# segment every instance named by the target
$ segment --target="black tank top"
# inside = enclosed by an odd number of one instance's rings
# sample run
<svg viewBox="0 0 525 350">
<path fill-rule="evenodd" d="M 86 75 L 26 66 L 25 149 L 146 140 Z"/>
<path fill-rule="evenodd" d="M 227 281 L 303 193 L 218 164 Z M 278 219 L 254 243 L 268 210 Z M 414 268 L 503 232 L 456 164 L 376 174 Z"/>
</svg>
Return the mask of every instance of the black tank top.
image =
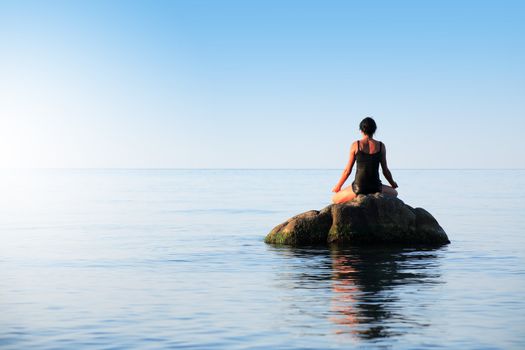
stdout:
<svg viewBox="0 0 525 350">
<path fill-rule="evenodd" d="M 367 194 L 381 192 L 382 186 L 379 175 L 379 165 L 381 160 L 382 144 L 380 141 L 380 151 L 372 154 L 366 153 L 360 150 L 360 145 L 358 140 L 358 151 L 356 155 L 356 174 L 354 182 L 352 184 L 353 191 L 357 194 Z"/>
</svg>

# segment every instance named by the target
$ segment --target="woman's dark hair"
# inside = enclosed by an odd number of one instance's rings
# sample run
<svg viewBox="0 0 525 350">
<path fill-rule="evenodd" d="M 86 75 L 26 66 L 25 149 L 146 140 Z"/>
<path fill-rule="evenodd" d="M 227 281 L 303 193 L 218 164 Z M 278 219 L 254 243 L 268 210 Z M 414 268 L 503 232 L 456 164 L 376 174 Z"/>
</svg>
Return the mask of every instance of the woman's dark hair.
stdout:
<svg viewBox="0 0 525 350">
<path fill-rule="evenodd" d="M 372 137 L 375 132 L 377 128 L 377 126 L 375 122 L 372 118 L 368 117 L 362 120 L 359 125 L 360 130 L 366 135 Z"/>
</svg>

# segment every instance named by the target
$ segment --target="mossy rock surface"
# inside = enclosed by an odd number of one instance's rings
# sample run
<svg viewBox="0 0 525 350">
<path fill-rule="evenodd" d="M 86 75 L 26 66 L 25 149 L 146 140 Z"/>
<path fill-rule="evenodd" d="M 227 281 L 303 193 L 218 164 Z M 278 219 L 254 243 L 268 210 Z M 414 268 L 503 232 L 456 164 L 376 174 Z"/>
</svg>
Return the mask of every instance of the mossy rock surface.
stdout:
<svg viewBox="0 0 525 350">
<path fill-rule="evenodd" d="M 397 198 L 387 197 L 380 194 L 362 195 L 349 202 L 330 205 L 321 210 L 311 210 L 295 216 L 275 227 L 265 238 L 266 243 L 289 245 L 293 246 L 327 244 L 354 245 L 423 245 L 436 246 L 450 243 L 447 234 L 432 215 L 422 208 L 413 208 Z"/>
</svg>

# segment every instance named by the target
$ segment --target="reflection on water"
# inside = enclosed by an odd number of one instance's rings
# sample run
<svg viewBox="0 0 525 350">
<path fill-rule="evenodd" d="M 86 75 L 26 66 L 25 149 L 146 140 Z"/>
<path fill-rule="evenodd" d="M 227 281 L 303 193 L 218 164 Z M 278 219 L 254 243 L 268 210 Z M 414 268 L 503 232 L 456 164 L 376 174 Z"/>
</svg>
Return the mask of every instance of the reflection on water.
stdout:
<svg viewBox="0 0 525 350">
<path fill-rule="evenodd" d="M 419 328 L 431 326 L 430 322 L 422 317 L 426 303 L 418 303 L 417 292 L 425 293 L 425 289 L 444 283 L 439 273 L 439 252 L 447 248 L 422 250 L 398 248 L 369 248 L 359 247 L 342 249 L 334 247 L 330 248 L 281 248 L 275 248 L 276 252 L 297 261 L 289 265 L 296 270 L 286 278 L 291 279 L 295 289 L 312 289 L 324 285 L 327 293 L 318 293 L 330 297 L 328 312 L 324 313 L 333 325 L 333 331 L 337 334 L 348 334 L 358 339 L 370 340 L 404 335 L 415 331 Z M 330 281 L 326 284 L 320 284 L 320 281 Z"/>
</svg>

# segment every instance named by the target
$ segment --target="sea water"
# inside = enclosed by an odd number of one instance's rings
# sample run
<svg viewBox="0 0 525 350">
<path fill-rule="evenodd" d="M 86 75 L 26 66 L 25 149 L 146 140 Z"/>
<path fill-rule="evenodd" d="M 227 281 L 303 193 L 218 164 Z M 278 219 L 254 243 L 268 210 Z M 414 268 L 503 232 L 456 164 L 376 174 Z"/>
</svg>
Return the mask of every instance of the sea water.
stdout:
<svg viewBox="0 0 525 350">
<path fill-rule="evenodd" d="M 441 248 L 421 250 L 393 248 L 296 248 L 268 246 L 262 239 L 273 227 L 293 215 L 312 209 L 320 209 L 330 203 L 331 189 L 339 178 L 341 170 L 87 170 L 2 170 L 0 174 L 0 348 L 5 349 L 341 349 L 404 349 L 427 348 L 466 349 L 525 349 L 525 170 L 393 170 L 402 200 L 415 207 L 421 206 L 433 214 L 448 234 L 452 244 Z"/>
</svg>

